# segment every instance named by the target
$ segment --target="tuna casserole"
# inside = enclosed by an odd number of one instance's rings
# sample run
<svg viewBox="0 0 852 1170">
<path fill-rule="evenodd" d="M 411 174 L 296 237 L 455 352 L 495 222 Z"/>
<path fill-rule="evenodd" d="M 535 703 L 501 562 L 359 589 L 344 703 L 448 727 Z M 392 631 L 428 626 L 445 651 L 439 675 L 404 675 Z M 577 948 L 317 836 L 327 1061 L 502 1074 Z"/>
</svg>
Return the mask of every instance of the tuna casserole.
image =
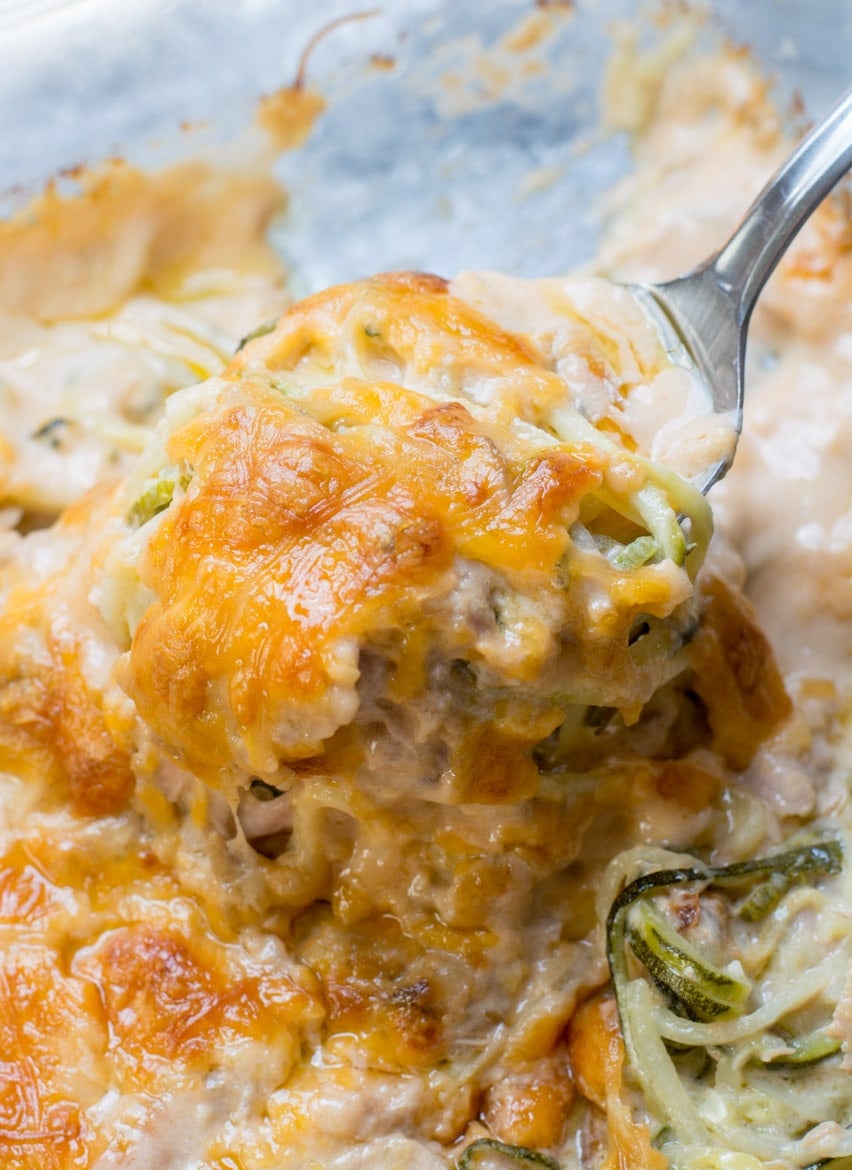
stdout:
<svg viewBox="0 0 852 1170">
<path fill-rule="evenodd" d="M 469 1170 L 535 1165 L 566 1170 L 839 1170 L 852 1164 L 852 906 L 849 791 L 852 634 L 851 220 L 842 198 L 822 208 L 768 290 L 752 335 L 759 354 L 737 467 L 707 505 L 689 478 L 726 441 L 629 299 L 601 277 L 656 279 L 685 269 L 721 240 L 786 147 L 764 83 L 740 53 L 674 67 L 639 96 L 650 113 L 637 138 L 635 175 L 612 197 L 611 228 L 594 275 L 529 282 L 491 274 L 374 276 L 292 304 L 263 234 L 280 198 L 271 182 L 188 165 L 155 177 L 116 164 L 92 177 L 76 202 L 51 194 L 0 231 L 0 476 L 3 516 L 0 592 L 0 1037 L 0 1163 L 4 1168 L 208 1170 Z"/>
</svg>

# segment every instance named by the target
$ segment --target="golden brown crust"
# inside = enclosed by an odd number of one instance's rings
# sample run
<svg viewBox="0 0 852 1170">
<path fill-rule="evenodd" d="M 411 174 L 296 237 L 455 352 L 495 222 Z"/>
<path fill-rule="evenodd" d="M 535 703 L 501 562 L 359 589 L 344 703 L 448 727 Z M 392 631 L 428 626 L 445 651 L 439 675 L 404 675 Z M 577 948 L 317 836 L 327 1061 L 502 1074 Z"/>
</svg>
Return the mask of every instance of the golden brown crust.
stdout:
<svg viewBox="0 0 852 1170">
<path fill-rule="evenodd" d="M 103 695 L 84 678 L 84 657 L 81 640 L 68 630 L 52 628 L 53 593 L 56 583 L 49 583 L 24 600 L 22 605 L 8 608 L 0 622 L 0 638 L 4 646 L 0 662 L 0 758 L 2 766 L 35 778 L 44 772 L 57 784 L 75 813 L 86 816 L 112 815 L 126 806 L 135 785 L 128 749 L 111 727 L 103 706 Z M 35 655 L 29 650 L 34 641 L 42 647 Z"/>
<path fill-rule="evenodd" d="M 215 1065 L 216 1054 L 238 1046 L 240 1039 L 283 1038 L 320 1014 L 307 991 L 286 978 L 273 979 L 266 975 L 236 976 L 229 968 L 222 948 L 200 937 L 190 941 L 174 929 L 142 924 L 128 926 L 111 933 L 97 950 L 80 958 L 75 969 L 99 989 L 110 1038 L 109 1054 L 115 1071 L 127 1090 L 145 1088 L 154 1091 L 183 1075 L 194 1075 Z"/>
<path fill-rule="evenodd" d="M 474 363 L 496 376 L 516 374 L 519 362 L 545 381 L 552 376 L 535 364 L 523 344 L 447 293 L 444 281 L 415 274 L 395 274 L 310 297 L 284 315 L 276 330 L 243 349 L 227 372 L 218 405 L 171 434 L 167 452 L 174 465 L 193 469 L 186 496 L 172 505 L 148 545 L 141 576 L 158 597 L 138 626 L 122 679 L 147 724 L 191 766 L 208 774 L 233 762 L 235 734 L 269 740 L 280 712 L 323 702 L 338 681 L 352 682 L 352 668 L 336 662 L 337 649 L 376 631 L 404 631 L 411 622 L 427 631 L 422 606 L 448 591 L 448 575 L 457 557 L 469 558 L 500 573 L 552 582 L 581 497 L 602 482 L 601 455 L 591 447 L 554 445 L 532 452 L 498 425 L 476 418 L 460 401 L 443 402 L 384 380 L 347 377 L 345 347 L 372 341 L 362 329 L 375 330 L 382 358 L 428 371 L 433 363 Z M 305 361 L 317 365 L 316 385 L 300 396 L 286 399 L 274 380 Z M 330 730 L 278 748 L 292 759 L 315 753 Z M 276 765 L 261 749 L 246 765 L 262 772 Z"/>
<path fill-rule="evenodd" d="M 103 712 L 102 699 L 87 684 L 80 669 L 81 657 L 72 645 L 53 655 L 57 665 L 47 683 L 44 708 L 46 719 L 47 742 L 56 759 L 62 780 L 66 783 L 72 809 L 81 815 L 101 816 L 114 814 L 126 806 L 134 787 L 134 779 L 128 751 L 116 739 Z"/>
<path fill-rule="evenodd" d="M 569 1114 L 575 1095 L 572 1075 L 564 1044 L 560 1044 L 553 1053 L 519 1068 L 503 1077 L 486 1092 L 481 1115 L 491 1131 L 503 1141 L 535 1150 L 557 1148 L 561 1145 L 567 1129 Z"/>
<path fill-rule="evenodd" d="M 703 580 L 701 591 L 705 603 L 701 625 L 690 651 L 694 667 L 694 688 L 706 705 L 715 746 L 729 765 L 739 769 L 747 767 L 760 743 L 790 714 L 792 707 L 770 644 L 758 626 L 753 609 L 747 600 L 718 577 L 708 576 Z"/>
<path fill-rule="evenodd" d="M 580 1093 L 607 1115 L 607 1154 L 600 1170 L 667 1170 L 668 1160 L 662 1153 L 651 1146 L 648 1127 L 635 1121 L 628 1105 L 622 1098 L 623 1070 L 625 1055 L 614 996 L 606 995 L 586 1001 L 580 1006 L 572 1019 L 569 1031 L 568 1048 L 577 1087 Z"/>
<path fill-rule="evenodd" d="M 331 288 L 300 301 L 284 314 L 275 330 L 237 354 L 229 370 L 237 374 L 261 363 L 275 372 L 292 369 L 315 351 L 328 361 L 330 374 L 357 332 L 362 332 L 360 343 L 378 359 L 391 362 L 419 377 L 433 369 L 444 371 L 463 387 L 465 371 L 481 370 L 509 375 L 522 371 L 549 380 L 533 349 L 516 335 L 504 330 L 464 301 L 449 294 L 447 280 L 430 274 L 405 272 L 379 274 L 366 281 Z"/>
<path fill-rule="evenodd" d="M 97 1033 L 97 998 L 91 985 L 63 974 L 59 962 L 42 947 L 21 945 L 6 951 L 0 981 L 0 1042 L 3 1052 L 3 1076 L 0 1097 L 0 1163 L 9 1170 L 59 1170 L 87 1164 L 87 1151 L 95 1134 L 84 1113 L 85 1103 L 68 1093 L 80 1063 L 90 1061 L 89 1048 L 93 1033 Z"/>
<path fill-rule="evenodd" d="M 44 321 L 92 316 L 110 311 L 140 289 L 175 290 L 190 273 L 209 268 L 252 270 L 267 274 L 278 270 L 278 263 L 262 235 L 271 217 L 283 204 L 281 188 L 268 176 L 218 171 L 201 162 L 188 162 L 151 176 L 119 160 L 92 171 L 81 171 L 74 176 L 80 187 L 80 196 L 64 197 L 54 185 L 15 219 L 0 223 L 0 245 L 4 258 L 0 274 L 0 308 Z"/>
</svg>

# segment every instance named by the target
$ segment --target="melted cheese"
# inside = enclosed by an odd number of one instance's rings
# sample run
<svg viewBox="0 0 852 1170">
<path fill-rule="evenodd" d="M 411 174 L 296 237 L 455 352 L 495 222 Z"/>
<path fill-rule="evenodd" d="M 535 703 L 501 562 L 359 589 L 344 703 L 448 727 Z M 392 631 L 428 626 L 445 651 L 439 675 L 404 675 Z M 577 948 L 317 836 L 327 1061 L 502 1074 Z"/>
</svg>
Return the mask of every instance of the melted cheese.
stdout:
<svg viewBox="0 0 852 1170">
<path fill-rule="evenodd" d="M 594 698 L 623 707 L 642 701 L 665 658 L 645 670 L 633 660 L 629 630 L 638 613 L 665 619 L 690 595 L 689 576 L 669 559 L 627 570 L 575 547 L 570 531 L 585 507 L 597 521 L 627 481 L 640 491 L 648 473 L 620 447 L 603 448 L 593 440 L 559 442 L 545 420 L 570 406 L 571 387 L 518 335 L 508 333 L 431 278 L 395 275 L 319 294 L 285 314 L 277 328 L 247 345 L 220 379 L 175 401 L 156 483 L 172 468 L 186 485 L 143 537 L 131 536 L 140 586 L 127 610 L 141 612 L 120 677 L 146 723 L 188 767 L 212 777 L 235 764 L 241 773 L 275 778 L 281 764 L 322 754 L 323 743 L 355 720 L 366 701 L 407 703 L 450 683 L 429 678 L 438 669 L 473 672 L 479 693 L 460 700 L 474 705 L 477 743 L 486 718 L 501 741 L 533 745 L 558 725 L 560 703 Z M 359 686 L 365 650 L 387 662 L 380 695 Z M 475 566 L 487 594 L 462 607 L 466 566 Z M 459 777 L 459 798 L 472 798 L 477 782 Z M 115 556 L 123 574 L 128 556 L 123 547 Z M 456 768 L 473 767 L 456 752 Z"/>
</svg>

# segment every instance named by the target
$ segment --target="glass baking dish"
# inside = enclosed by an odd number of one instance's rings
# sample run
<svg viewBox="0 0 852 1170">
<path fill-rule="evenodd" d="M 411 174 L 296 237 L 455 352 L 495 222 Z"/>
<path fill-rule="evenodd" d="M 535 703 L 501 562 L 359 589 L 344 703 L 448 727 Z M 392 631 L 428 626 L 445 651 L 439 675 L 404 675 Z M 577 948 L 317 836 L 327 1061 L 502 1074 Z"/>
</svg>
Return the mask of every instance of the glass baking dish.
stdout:
<svg viewBox="0 0 852 1170">
<path fill-rule="evenodd" d="M 290 193 L 290 216 L 278 239 L 301 292 L 388 267 L 424 268 L 449 275 L 465 267 L 488 267 L 528 276 L 566 271 L 590 256 L 596 244 L 596 195 L 609 187 L 628 164 L 625 135 L 603 136 L 599 128 L 601 82 L 617 22 L 644 9 L 625 0 L 540 3 L 512 0 L 479 5 L 429 0 L 396 0 L 371 10 L 343 0 L 308 6 L 295 0 L 254 0 L 242 4 L 204 0 L 151 0 L 134 6 L 102 0 L 6 0 L 0 3 L 0 188 L 7 213 L 53 175 L 115 155 L 151 164 L 201 149 L 218 149 L 250 123 L 258 98 L 299 80 L 322 94 L 328 106 L 303 147 L 284 156 L 279 171 Z M 837 0 L 716 1 L 700 37 L 728 38 L 751 47 L 774 82 L 781 107 L 819 116 L 847 83 L 852 49 L 852 12 Z"/>
</svg>

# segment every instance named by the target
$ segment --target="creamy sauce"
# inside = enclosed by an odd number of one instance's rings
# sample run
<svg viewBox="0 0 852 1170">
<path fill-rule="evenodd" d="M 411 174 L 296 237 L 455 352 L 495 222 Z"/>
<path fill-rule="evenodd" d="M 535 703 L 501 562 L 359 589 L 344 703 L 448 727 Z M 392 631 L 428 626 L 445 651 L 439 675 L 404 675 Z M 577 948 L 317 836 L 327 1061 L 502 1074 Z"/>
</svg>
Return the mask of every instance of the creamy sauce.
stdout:
<svg viewBox="0 0 852 1170">
<path fill-rule="evenodd" d="M 235 350 L 240 339 L 260 322 L 278 314 L 288 303 L 277 261 L 262 239 L 263 229 L 282 202 L 281 192 L 265 173 L 238 175 L 190 162 L 151 177 L 116 162 L 81 178 L 78 197 L 64 200 L 52 190 L 16 219 L 0 225 L 3 262 L 0 278 L 0 501 L 7 507 L 45 519 L 54 516 L 98 483 L 119 478 L 133 466 L 170 394 L 218 371 Z"/>
</svg>

